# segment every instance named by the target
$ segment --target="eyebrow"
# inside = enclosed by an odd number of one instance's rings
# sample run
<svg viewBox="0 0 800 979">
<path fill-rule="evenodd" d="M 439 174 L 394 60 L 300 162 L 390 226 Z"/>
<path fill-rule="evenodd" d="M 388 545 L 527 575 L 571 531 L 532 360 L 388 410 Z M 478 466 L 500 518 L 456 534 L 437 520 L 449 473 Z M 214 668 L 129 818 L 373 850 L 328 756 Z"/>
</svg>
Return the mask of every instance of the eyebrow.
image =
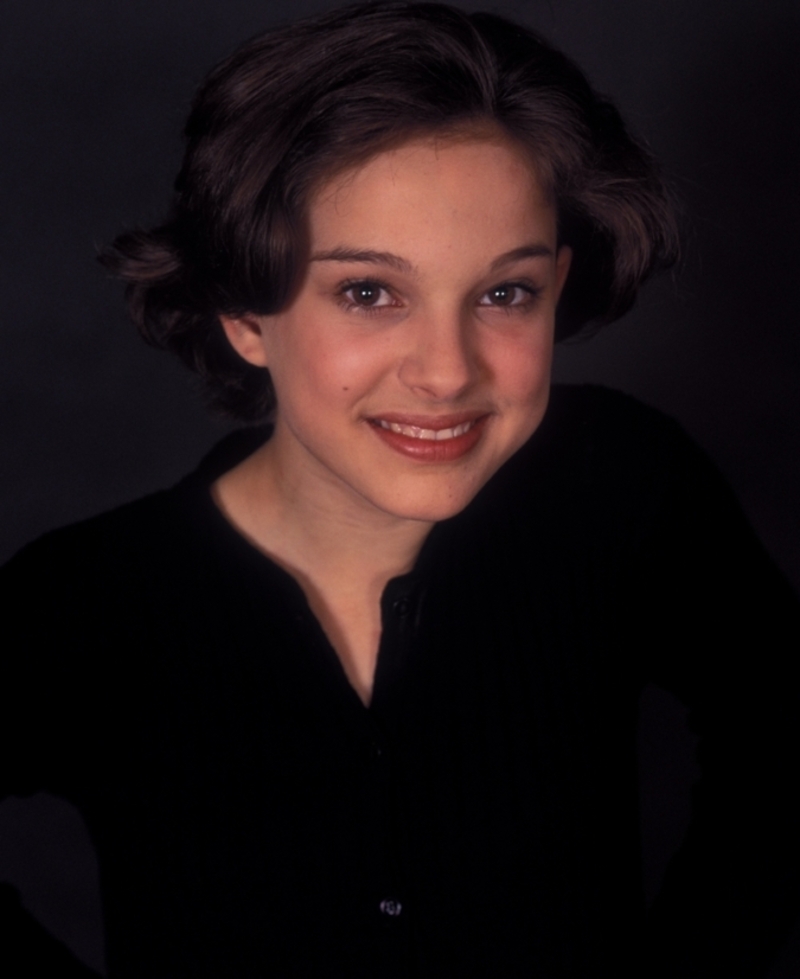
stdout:
<svg viewBox="0 0 800 979">
<path fill-rule="evenodd" d="M 493 261 L 490 267 L 491 271 L 495 271 L 504 266 L 529 258 L 552 257 L 554 252 L 550 247 L 542 243 L 526 245 L 503 254 Z"/>
<path fill-rule="evenodd" d="M 328 251 L 312 254 L 310 261 L 330 261 L 356 263 L 365 263 L 387 265 L 405 273 L 412 274 L 416 271 L 413 265 L 408 260 L 389 252 L 383 252 L 371 250 L 360 250 L 338 247 Z"/>
<path fill-rule="evenodd" d="M 341 246 L 330 250 L 313 254 L 310 260 L 319 262 L 330 261 L 348 263 L 363 263 L 385 265 L 407 274 L 414 274 L 416 270 L 412 263 L 402 257 L 389 252 L 352 249 Z M 536 243 L 519 247 L 501 255 L 490 264 L 490 271 L 495 271 L 500 268 L 528 258 L 552 257 L 553 250 L 545 244 Z"/>
</svg>

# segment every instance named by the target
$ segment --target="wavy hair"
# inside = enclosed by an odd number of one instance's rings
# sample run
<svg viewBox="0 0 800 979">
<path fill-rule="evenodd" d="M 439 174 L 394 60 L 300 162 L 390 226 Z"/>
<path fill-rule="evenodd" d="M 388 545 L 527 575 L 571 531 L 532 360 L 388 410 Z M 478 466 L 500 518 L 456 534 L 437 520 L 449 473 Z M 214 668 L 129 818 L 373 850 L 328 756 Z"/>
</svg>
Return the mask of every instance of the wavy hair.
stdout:
<svg viewBox="0 0 800 979">
<path fill-rule="evenodd" d="M 574 335 L 590 322 L 598 326 L 622 316 L 631 306 L 642 283 L 654 270 L 669 266 L 678 256 L 678 234 L 670 195 L 648 150 L 629 134 L 616 108 L 594 92 L 579 68 L 536 33 L 489 13 L 469 13 L 438 3 L 377 2 L 352 5 L 264 33 L 252 39 L 212 71 L 198 90 L 185 128 L 186 148 L 168 221 L 151 230 L 124 233 L 100 255 L 103 264 L 126 282 L 129 307 L 139 331 L 150 344 L 172 351 L 204 379 L 213 405 L 243 421 L 261 421 L 274 407 L 274 392 L 268 372 L 246 363 L 230 348 L 219 321 L 219 314 L 276 313 L 289 302 L 308 257 L 303 222 L 310 195 L 321 182 L 387 148 L 419 135 L 493 126 L 530 151 L 539 176 L 558 208 L 560 242 L 573 247 L 573 263 L 557 313 L 557 340 Z"/>
</svg>

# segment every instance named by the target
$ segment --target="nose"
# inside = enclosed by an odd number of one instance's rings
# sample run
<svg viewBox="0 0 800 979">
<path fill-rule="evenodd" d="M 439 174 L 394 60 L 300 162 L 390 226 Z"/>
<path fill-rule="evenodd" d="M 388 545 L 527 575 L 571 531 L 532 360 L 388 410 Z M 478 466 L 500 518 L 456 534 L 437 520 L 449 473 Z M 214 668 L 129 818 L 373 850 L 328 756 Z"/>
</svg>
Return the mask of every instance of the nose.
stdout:
<svg viewBox="0 0 800 979">
<path fill-rule="evenodd" d="M 457 312 L 441 313 L 435 315 L 419 316 L 409 334 L 409 347 L 401 362 L 399 375 L 402 382 L 419 396 L 435 401 L 455 401 L 471 389 L 480 375 L 480 365 L 474 334 L 467 317 Z"/>
</svg>

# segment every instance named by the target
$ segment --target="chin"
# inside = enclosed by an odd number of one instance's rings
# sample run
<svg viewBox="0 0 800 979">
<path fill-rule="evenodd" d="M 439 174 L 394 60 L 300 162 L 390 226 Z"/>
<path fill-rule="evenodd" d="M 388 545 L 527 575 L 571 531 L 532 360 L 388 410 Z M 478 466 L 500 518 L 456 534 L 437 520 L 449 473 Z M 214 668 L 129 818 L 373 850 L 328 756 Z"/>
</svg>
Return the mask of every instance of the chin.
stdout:
<svg viewBox="0 0 800 979">
<path fill-rule="evenodd" d="M 401 489 L 379 503 L 380 508 L 398 518 L 429 523 L 436 523 L 454 517 L 468 506 L 486 482 L 472 487 L 455 490 L 443 487 L 439 492 L 430 492 L 430 488 L 423 492 L 410 490 L 404 493 Z"/>
</svg>

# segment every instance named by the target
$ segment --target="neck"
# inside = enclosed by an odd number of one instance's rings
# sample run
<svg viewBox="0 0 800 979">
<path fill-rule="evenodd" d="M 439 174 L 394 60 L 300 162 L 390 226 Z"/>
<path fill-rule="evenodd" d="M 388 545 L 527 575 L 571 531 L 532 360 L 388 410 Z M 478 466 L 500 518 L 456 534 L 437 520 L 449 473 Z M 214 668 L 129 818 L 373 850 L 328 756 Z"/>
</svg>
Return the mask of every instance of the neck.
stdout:
<svg viewBox="0 0 800 979">
<path fill-rule="evenodd" d="M 401 518 L 382 511 L 341 485 L 330 473 L 322 473 L 318 467 L 285 466 L 272 440 L 239 466 L 224 475 L 212 489 L 217 505 L 239 531 L 298 581 L 313 611 L 337 653 L 349 681 L 365 704 L 369 704 L 381 633 L 380 598 L 388 580 L 411 570 L 433 523 Z"/>
<path fill-rule="evenodd" d="M 430 522 L 406 519 L 381 511 L 347 489 L 342 489 L 331 474 L 311 473 L 285 466 L 272 440 L 223 477 L 213 487 L 215 500 L 230 522 L 255 545 L 300 579 L 322 585 L 329 580 L 347 581 L 364 593 L 380 595 L 386 582 L 391 578 L 410 571 L 432 526 Z"/>
</svg>

